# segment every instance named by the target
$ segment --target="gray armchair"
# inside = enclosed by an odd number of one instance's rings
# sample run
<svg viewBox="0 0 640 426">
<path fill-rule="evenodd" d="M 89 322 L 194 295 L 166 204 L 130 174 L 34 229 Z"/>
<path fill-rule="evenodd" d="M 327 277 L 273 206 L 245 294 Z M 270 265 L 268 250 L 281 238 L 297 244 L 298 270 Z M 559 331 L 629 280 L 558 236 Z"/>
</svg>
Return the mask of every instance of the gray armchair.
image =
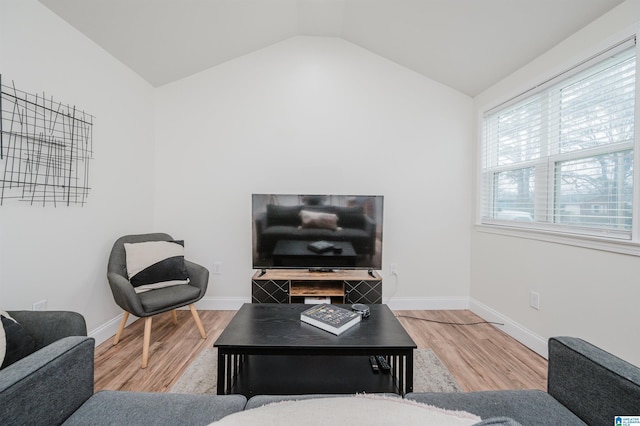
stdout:
<svg viewBox="0 0 640 426">
<path fill-rule="evenodd" d="M 151 332 L 152 316 L 166 312 L 171 312 L 174 324 L 178 324 L 175 309 L 188 306 L 192 314 L 202 339 L 207 337 L 194 304 L 204 296 L 208 285 L 209 271 L 205 268 L 192 262 L 185 260 L 185 264 L 189 277 L 189 284 L 167 287 L 140 293 L 136 293 L 128 278 L 126 266 L 126 255 L 124 243 L 134 243 L 152 241 L 172 241 L 173 239 L 170 235 L 163 233 L 150 233 L 152 234 L 128 235 L 120 238 L 114 243 L 108 262 L 107 278 L 116 304 L 124 310 L 124 315 L 114 339 L 114 346 L 118 343 L 130 313 L 145 320 L 142 362 L 141 368 L 147 368 Z"/>
</svg>

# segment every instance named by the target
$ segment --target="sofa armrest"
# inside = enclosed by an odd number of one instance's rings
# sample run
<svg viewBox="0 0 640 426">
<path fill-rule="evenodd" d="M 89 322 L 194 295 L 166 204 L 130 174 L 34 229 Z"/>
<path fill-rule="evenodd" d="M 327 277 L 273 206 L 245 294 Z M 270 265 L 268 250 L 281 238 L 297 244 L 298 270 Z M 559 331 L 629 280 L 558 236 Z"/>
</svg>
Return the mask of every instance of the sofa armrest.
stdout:
<svg viewBox="0 0 640 426">
<path fill-rule="evenodd" d="M 376 222 L 370 217 L 366 215 L 364 215 L 364 228 L 367 233 L 368 234 L 375 237 L 376 227 Z"/>
<path fill-rule="evenodd" d="M 637 415 L 640 404 L 640 369 L 591 344 L 580 339 L 569 337 L 554 337 L 549 340 L 548 393 L 588 424 L 612 424 L 614 416 Z"/>
<path fill-rule="evenodd" d="M 256 249 L 260 255 L 263 250 L 263 240 L 262 236 L 264 232 L 268 225 L 268 222 L 266 213 L 260 213 L 255 219 L 254 224 L 255 222 L 255 227 Z"/>
<path fill-rule="evenodd" d="M 87 336 L 87 330 L 84 317 L 80 313 L 65 311 L 9 311 L 8 313 L 19 323 L 24 327 L 25 331 L 34 338 L 36 345 L 36 349 L 42 348 L 62 338 L 70 336 Z"/>
<path fill-rule="evenodd" d="M 94 376 L 94 338 L 71 336 L 57 341 L 20 360 L 0 371 L 0 424 L 7 425 L 12 424 L 49 425 L 62 423 L 86 401 L 93 394 Z"/>
<path fill-rule="evenodd" d="M 373 255 L 375 252 L 376 243 L 375 245 L 376 235 L 376 222 L 370 217 L 364 214 L 364 229 L 368 236 L 370 240 L 370 250 L 368 254 Z"/>
<path fill-rule="evenodd" d="M 268 222 L 266 213 L 260 213 L 256 216 L 255 221 L 256 231 L 257 235 L 260 235 L 268 225 Z"/>
</svg>

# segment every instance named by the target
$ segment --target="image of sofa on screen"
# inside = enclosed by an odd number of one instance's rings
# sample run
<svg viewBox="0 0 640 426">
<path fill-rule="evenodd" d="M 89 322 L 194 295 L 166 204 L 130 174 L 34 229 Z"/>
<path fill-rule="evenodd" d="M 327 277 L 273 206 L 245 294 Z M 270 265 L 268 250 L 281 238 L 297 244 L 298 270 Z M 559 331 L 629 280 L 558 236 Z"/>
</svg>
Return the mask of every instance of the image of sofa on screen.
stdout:
<svg viewBox="0 0 640 426">
<path fill-rule="evenodd" d="M 350 243 L 359 260 L 358 266 L 372 267 L 379 255 L 381 243 L 381 224 L 373 217 L 381 217 L 382 197 L 352 196 L 302 196 L 264 195 L 254 195 L 253 203 L 254 207 L 253 219 L 254 223 L 254 267 L 269 267 L 274 248 L 279 241 L 304 241 L 308 242 L 321 241 L 340 243 L 345 242 Z"/>
</svg>

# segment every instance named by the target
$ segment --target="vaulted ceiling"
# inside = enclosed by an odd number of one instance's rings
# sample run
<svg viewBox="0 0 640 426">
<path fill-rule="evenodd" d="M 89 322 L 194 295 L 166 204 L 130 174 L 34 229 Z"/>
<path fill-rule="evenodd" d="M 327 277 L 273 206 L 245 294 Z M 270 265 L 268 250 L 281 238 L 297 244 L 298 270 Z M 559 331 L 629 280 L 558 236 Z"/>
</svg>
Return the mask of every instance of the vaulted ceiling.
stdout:
<svg viewBox="0 0 640 426">
<path fill-rule="evenodd" d="M 624 0 L 38 0 L 43 4 L 129 67 L 154 86 L 161 86 L 294 36 L 312 36 L 339 37 L 473 97 L 532 60 L 622 2 Z"/>
</svg>

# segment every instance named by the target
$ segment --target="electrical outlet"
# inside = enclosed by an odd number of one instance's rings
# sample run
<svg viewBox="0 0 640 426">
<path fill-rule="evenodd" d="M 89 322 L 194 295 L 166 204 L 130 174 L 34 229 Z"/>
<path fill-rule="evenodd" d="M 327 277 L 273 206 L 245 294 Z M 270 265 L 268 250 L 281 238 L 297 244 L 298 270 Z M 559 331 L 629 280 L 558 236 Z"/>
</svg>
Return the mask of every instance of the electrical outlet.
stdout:
<svg viewBox="0 0 640 426">
<path fill-rule="evenodd" d="M 47 309 L 47 301 L 46 299 L 35 303 L 33 303 L 32 308 L 33 311 L 46 311 Z"/>
<path fill-rule="evenodd" d="M 221 262 L 214 262 L 213 264 L 213 268 L 212 273 L 217 275 L 222 274 L 222 267 Z"/>
<path fill-rule="evenodd" d="M 537 292 L 531 291 L 530 294 L 530 306 L 535 309 L 538 310 L 540 309 L 540 294 Z"/>
<path fill-rule="evenodd" d="M 395 263 L 391 263 L 390 266 L 390 270 L 391 274 L 396 275 L 397 275 L 398 271 L 398 265 Z"/>
</svg>

